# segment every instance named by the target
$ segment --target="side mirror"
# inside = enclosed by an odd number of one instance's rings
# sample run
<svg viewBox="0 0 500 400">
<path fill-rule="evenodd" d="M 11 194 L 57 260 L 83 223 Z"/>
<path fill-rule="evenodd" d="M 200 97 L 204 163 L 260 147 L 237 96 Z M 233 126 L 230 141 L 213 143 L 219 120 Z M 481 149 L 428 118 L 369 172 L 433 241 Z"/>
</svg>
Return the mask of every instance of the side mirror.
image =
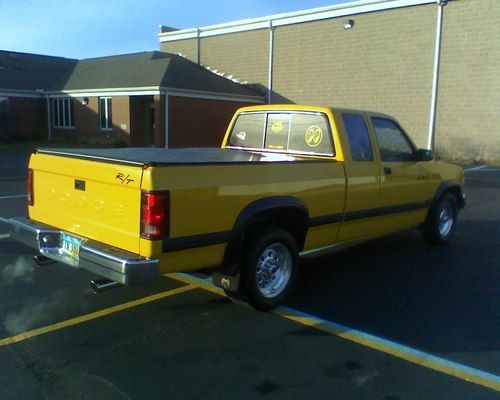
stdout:
<svg viewBox="0 0 500 400">
<path fill-rule="evenodd" d="M 431 161 L 433 158 L 433 154 L 432 150 L 424 149 L 418 149 L 415 155 L 415 160 L 418 161 Z"/>
</svg>

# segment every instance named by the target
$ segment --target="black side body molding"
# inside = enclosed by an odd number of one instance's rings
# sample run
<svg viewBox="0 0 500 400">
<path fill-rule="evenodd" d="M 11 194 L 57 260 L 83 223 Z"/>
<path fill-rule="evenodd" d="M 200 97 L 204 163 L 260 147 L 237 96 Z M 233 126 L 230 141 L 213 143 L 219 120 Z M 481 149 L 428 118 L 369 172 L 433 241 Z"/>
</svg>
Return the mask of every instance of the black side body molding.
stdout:
<svg viewBox="0 0 500 400">
<path fill-rule="evenodd" d="M 190 249 L 194 248 L 226 243 L 228 241 L 231 231 L 223 231 L 221 232 L 217 232 L 181 237 L 167 239 L 163 241 L 163 251 L 164 253 L 177 251 Z"/>
</svg>

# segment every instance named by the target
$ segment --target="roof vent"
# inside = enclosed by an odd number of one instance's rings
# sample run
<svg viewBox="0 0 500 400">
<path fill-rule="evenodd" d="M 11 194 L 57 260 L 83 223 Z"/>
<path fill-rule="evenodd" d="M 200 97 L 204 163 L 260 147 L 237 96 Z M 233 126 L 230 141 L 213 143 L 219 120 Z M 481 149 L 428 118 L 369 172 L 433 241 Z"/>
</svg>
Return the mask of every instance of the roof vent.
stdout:
<svg viewBox="0 0 500 400">
<path fill-rule="evenodd" d="M 160 33 L 164 33 L 171 32 L 179 30 L 178 28 L 171 27 L 165 26 L 161 24 L 159 26 L 159 31 Z"/>
</svg>

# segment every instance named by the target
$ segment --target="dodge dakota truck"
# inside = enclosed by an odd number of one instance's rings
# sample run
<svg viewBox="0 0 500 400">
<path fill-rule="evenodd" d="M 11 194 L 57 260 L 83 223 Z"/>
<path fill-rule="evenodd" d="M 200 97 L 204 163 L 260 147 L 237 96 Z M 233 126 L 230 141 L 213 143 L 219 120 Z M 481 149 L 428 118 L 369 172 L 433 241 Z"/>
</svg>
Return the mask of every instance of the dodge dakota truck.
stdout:
<svg viewBox="0 0 500 400">
<path fill-rule="evenodd" d="M 318 255 L 403 229 L 418 227 L 428 242 L 439 245 L 448 243 L 455 229 L 458 211 L 465 205 L 463 170 L 459 167 L 434 161 L 431 151 L 417 148 L 397 120 L 387 115 L 363 111 L 299 105 L 266 105 L 239 109 L 230 122 L 221 148 L 162 149 L 158 148 L 96 149 L 38 149 L 30 158 L 28 176 L 28 218 L 10 218 L 11 237 L 36 249 L 44 257 L 95 273 L 108 280 L 100 286 L 131 285 L 152 281 L 160 274 L 213 267 L 213 282 L 232 296 L 245 299 L 258 309 L 271 309 L 284 300 L 296 282 L 300 256 Z"/>
</svg>

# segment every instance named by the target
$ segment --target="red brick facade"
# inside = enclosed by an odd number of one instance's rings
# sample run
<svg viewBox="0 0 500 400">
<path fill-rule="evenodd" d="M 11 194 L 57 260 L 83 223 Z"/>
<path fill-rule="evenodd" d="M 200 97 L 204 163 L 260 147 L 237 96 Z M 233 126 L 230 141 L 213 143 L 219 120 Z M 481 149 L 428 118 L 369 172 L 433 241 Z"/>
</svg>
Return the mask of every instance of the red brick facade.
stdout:
<svg viewBox="0 0 500 400">
<path fill-rule="evenodd" d="M 2 113 L 2 121 L 0 121 L 0 140 L 7 142 L 11 140 L 19 139 L 23 140 L 30 139 L 36 139 L 45 138 L 47 134 L 46 100 L 41 98 L 8 97 L 6 113 Z"/>
<path fill-rule="evenodd" d="M 85 142 L 93 144 L 127 145 L 137 147 L 148 146 L 165 147 L 165 117 L 168 112 L 168 146 L 173 148 L 188 147 L 219 147 L 231 117 L 238 108 L 252 104 L 247 102 L 198 98 L 190 97 L 169 96 L 168 111 L 165 111 L 165 95 L 146 95 L 142 96 L 119 96 L 111 97 L 112 129 L 100 129 L 99 97 L 72 97 L 72 126 L 63 128 L 54 126 L 54 114 L 53 99 L 50 100 L 51 130 L 52 140 L 72 143 Z M 11 119 L 15 122 L 10 124 L 11 138 L 48 138 L 47 113 L 46 99 L 21 98 L 9 98 Z M 2 140 L 7 135 L 2 133 Z"/>
<path fill-rule="evenodd" d="M 83 98 L 73 98 L 73 111 L 74 115 L 72 128 L 58 128 L 54 127 L 52 114 L 52 139 L 62 141 L 68 140 L 68 137 L 73 137 L 75 141 L 80 141 L 85 140 L 91 143 L 111 144 L 123 141 L 128 144 L 130 141 L 130 108 L 128 96 L 117 96 L 112 98 L 111 102 L 112 116 L 112 130 L 101 129 L 99 119 L 99 97 L 88 97 L 88 104 L 83 105 Z"/>
<path fill-rule="evenodd" d="M 222 100 L 203 99 L 169 96 L 169 147 L 173 148 L 192 147 L 218 147 L 220 146 L 228 124 L 235 111 L 239 108 L 252 104 L 248 103 Z"/>
</svg>

